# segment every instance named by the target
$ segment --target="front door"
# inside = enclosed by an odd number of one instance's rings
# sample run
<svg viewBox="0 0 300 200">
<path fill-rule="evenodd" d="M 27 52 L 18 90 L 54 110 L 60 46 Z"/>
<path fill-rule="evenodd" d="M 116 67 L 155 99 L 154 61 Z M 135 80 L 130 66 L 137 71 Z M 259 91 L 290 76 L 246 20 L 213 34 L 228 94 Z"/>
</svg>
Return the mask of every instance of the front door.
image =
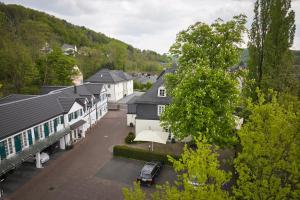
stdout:
<svg viewBox="0 0 300 200">
<path fill-rule="evenodd" d="M 46 123 L 44 123 L 44 129 L 45 137 L 48 137 L 49 135 L 49 126 L 48 122 Z"/>
<path fill-rule="evenodd" d="M 20 152 L 22 149 L 21 141 L 21 137 L 22 136 L 18 135 L 14 137 L 15 147 L 15 149 L 16 153 Z"/>
</svg>

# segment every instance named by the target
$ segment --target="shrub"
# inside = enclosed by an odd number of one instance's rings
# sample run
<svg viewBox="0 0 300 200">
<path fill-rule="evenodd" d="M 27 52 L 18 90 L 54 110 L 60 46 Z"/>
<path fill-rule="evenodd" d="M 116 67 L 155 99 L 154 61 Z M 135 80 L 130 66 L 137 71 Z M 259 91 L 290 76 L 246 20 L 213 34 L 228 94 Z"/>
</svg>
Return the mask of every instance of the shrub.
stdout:
<svg viewBox="0 0 300 200">
<path fill-rule="evenodd" d="M 125 143 L 130 144 L 134 143 L 134 141 L 132 141 L 136 138 L 135 137 L 134 133 L 130 132 L 129 132 L 125 139 Z"/>
<path fill-rule="evenodd" d="M 172 165 L 168 159 L 167 154 L 160 153 L 147 150 L 130 147 L 123 145 L 115 145 L 113 149 L 113 155 L 116 156 L 130 158 L 139 160 L 150 161 L 160 161 L 168 165 Z M 169 155 L 176 159 L 177 159 L 180 157 L 176 155 Z"/>
</svg>

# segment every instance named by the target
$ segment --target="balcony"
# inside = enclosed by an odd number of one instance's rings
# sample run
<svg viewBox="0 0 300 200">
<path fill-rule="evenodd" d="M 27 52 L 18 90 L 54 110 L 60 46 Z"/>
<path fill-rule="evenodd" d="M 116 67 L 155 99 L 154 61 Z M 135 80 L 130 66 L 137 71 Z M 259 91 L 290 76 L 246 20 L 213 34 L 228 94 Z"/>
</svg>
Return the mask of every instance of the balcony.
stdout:
<svg viewBox="0 0 300 200">
<path fill-rule="evenodd" d="M 0 164 L 0 175 L 4 174 L 10 170 L 15 168 L 23 162 L 32 157 L 37 153 L 58 141 L 61 138 L 70 132 L 70 127 L 66 127 L 66 128 L 50 135 L 49 137 L 42 139 L 44 140 L 37 141 L 31 146 L 26 149 L 25 149 L 13 156 L 9 158 L 2 160 Z"/>
</svg>

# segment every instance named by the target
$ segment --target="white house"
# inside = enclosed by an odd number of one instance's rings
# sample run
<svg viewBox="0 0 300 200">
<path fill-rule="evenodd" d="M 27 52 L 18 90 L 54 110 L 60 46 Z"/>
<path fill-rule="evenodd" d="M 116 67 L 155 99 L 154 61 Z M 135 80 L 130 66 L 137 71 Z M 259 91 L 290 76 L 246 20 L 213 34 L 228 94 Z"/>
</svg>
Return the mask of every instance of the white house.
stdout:
<svg viewBox="0 0 300 200">
<path fill-rule="evenodd" d="M 77 54 L 77 49 L 76 45 L 64 44 L 63 45 L 61 48 L 61 49 L 65 55 L 71 55 L 75 56 L 76 52 Z"/>
<path fill-rule="evenodd" d="M 36 156 L 36 167 L 41 168 L 40 156 L 40 152 L 55 143 L 59 143 L 60 148 L 64 149 L 78 140 L 85 137 L 86 130 L 103 117 L 107 111 L 107 106 L 106 89 L 103 84 L 83 84 L 83 85 L 67 87 L 44 87 L 44 91 L 47 91 L 47 94 L 39 95 L 11 95 L 0 100 L 0 166 L 0 176 L 31 157 Z"/>
<path fill-rule="evenodd" d="M 108 101 L 111 102 L 116 102 L 124 97 L 133 93 L 133 79 L 131 76 L 124 72 L 119 70 L 114 70 L 102 69 L 87 79 L 86 78 L 85 82 L 96 83 L 101 83 L 106 85 L 107 91 Z"/>
</svg>

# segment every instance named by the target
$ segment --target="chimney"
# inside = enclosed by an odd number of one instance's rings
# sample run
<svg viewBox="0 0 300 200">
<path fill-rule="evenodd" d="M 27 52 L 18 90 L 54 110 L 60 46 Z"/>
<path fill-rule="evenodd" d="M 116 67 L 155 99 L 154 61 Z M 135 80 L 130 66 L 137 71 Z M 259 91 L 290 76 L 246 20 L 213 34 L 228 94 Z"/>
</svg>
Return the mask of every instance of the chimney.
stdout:
<svg viewBox="0 0 300 200">
<path fill-rule="evenodd" d="M 74 92 L 76 95 L 77 92 L 77 88 L 75 84 L 74 86 Z"/>
</svg>

